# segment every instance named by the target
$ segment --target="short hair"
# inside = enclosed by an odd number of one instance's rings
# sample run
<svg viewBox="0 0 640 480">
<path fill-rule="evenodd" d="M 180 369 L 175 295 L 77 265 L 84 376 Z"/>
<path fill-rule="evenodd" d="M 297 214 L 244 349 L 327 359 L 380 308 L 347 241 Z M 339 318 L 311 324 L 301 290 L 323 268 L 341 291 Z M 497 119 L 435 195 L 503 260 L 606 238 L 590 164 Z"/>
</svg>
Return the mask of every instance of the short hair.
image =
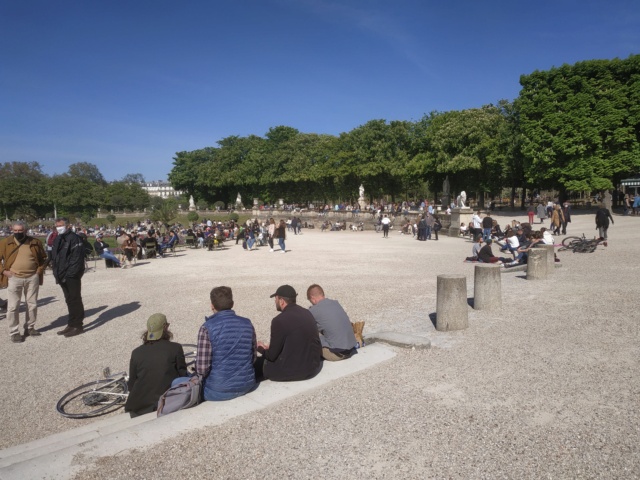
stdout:
<svg viewBox="0 0 640 480">
<path fill-rule="evenodd" d="M 64 222 L 66 226 L 67 225 L 69 224 L 69 219 L 66 217 L 58 217 L 57 219 L 56 217 L 55 223 L 57 223 Z"/>
<path fill-rule="evenodd" d="M 324 291 L 320 285 L 316 284 L 313 284 L 308 287 L 307 292 L 307 299 L 310 299 L 312 295 L 313 296 L 320 296 L 324 297 L 325 295 Z"/>
<path fill-rule="evenodd" d="M 296 304 L 296 300 L 295 296 L 294 298 L 279 296 L 277 297 L 283 300 L 284 300 L 287 305 L 294 304 Z"/>
<path fill-rule="evenodd" d="M 212 304 L 216 311 L 229 310 L 233 308 L 234 304 L 232 290 L 230 287 L 224 286 L 219 286 L 221 287 L 216 287 L 211 290 L 210 295 L 211 304 Z"/>
<path fill-rule="evenodd" d="M 15 220 L 17 221 L 13 221 L 11 225 L 12 227 L 17 225 L 23 227 L 23 229 L 26 231 L 28 229 L 26 224 L 25 222 L 20 220 Z"/>
</svg>

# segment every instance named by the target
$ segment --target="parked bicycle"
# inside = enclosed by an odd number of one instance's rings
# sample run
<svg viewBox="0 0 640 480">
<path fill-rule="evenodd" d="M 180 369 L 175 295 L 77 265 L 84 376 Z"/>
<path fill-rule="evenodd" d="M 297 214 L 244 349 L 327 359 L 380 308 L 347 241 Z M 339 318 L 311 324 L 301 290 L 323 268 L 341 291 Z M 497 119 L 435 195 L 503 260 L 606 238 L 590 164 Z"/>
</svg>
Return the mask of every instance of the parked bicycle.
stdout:
<svg viewBox="0 0 640 480">
<path fill-rule="evenodd" d="M 128 389 L 127 385 L 128 377 L 127 372 L 121 372 L 111 375 L 110 368 L 106 366 L 103 370 L 103 378 L 84 384 L 73 389 L 61 397 L 56 406 L 57 412 L 67 418 L 84 419 L 105 415 L 123 407 L 128 397 Z M 182 344 L 188 368 L 194 365 L 197 348 L 194 344 Z"/>
<path fill-rule="evenodd" d="M 576 253 L 591 253 L 595 251 L 597 247 L 603 240 L 599 238 L 587 239 L 583 233 L 582 237 L 572 236 L 566 237 L 562 242 L 563 246 L 558 249 L 558 251 L 563 251 L 570 250 Z"/>
</svg>

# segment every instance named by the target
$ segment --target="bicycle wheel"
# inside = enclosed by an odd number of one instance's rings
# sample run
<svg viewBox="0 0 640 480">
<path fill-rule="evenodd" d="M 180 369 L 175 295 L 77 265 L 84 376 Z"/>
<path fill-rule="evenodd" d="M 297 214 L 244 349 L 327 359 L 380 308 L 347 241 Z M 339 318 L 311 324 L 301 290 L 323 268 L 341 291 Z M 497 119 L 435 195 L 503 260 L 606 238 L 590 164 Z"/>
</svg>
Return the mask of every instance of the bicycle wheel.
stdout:
<svg viewBox="0 0 640 480">
<path fill-rule="evenodd" d="M 58 402 L 56 406 L 57 411 L 62 415 L 68 418 L 89 418 L 107 414 L 112 412 L 124 406 L 128 393 L 127 383 L 121 378 L 116 379 L 102 379 L 82 385 L 72 390 L 63 396 Z"/>
<path fill-rule="evenodd" d="M 566 247 L 567 247 L 572 243 L 577 241 L 580 242 L 582 241 L 582 238 L 575 236 L 571 236 L 564 238 L 562 241 L 562 245 Z"/>
</svg>

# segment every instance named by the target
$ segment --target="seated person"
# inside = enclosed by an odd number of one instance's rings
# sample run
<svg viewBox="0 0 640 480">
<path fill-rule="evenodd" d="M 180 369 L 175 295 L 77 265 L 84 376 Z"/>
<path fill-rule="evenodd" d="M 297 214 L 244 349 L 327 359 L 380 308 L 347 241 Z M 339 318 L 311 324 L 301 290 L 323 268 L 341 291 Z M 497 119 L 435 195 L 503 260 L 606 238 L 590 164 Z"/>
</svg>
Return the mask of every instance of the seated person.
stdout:
<svg viewBox="0 0 640 480">
<path fill-rule="evenodd" d="M 554 245 L 554 238 L 549 230 L 544 227 L 540 228 L 540 232 L 542 236 L 542 240 L 544 244 L 549 245 Z"/>
<path fill-rule="evenodd" d="M 132 417 L 156 411 L 159 398 L 169 389 L 173 380 L 178 377 L 185 376 L 187 371 L 183 349 L 181 345 L 170 341 L 174 335 L 168 330 L 169 324 L 164 314 L 157 313 L 150 316 L 147 322 L 147 328 L 142 337 L 143 344 L 133 350 L 130 361 L 128 387 L 129 393 L 125 406 L 125 412 L 129 412 Z"/>
<path fill-rule="evenodd" d="M 116 264 L 117 268 L 122 266 L 120 262 L 115 255 L 112 254 L 109 250 L 109 246 L 105 241 L 104 243 L 102 234 L 100 234 L 96 237 L 96 241 L 94 243 L 94 247 L 96 254 L 100 257 L 111 261 Z"/>
<path fill-rule="evenodd" d="M 478 261 L 485 263 L 496 263 L 502 265 L 507 259 L 496 257 L 494 256 L 491 248 L 492 240 L 488 239 L 483 247 L 479 250 L 478 255 Z"/>
<path fill-rule="evenodd" d="M 205 323 L 200 327 L 198 337 L 196 363 L 196 373 L 203 377 L 203 391 L 204 399 L 210 401 L 225 401 L 245 394 L 256 388 L 257 384 L 253 365 L 256 359 L 256 334 L 250 319 L 238 316 L 233 309 L 234 303 L 231 287 L 221 286 L 212 289 L 210 293 L 211 308 L 214 314 L 205 319 Z"/>
<path fill-rule="evenodd" d="M 539 234 L 534 236 L 531 235 L 527 237 L 527 241 L 520 244 L 516 251 L 516 255 L 513 261 L 506 264 L 506 266 L 514 266 L 520 264 L 526 264 L 528 259 L 528 254 L 531 249 L 538 243 L 542 242 L 542 235 L 537 232 Z"/>
<path fill-rule="evenodd" d="M 167 241 L 160 244 L 159 249 L 160 256 L 164 256 L 164 252 L 168 249 L 174 248 L 173 247 L 177 244 L 179 240 L 177 234 L 174 230 L 170 230 L 169 234 L 169 238 Z"/>
<path fill-rule="evenodd" d="M 478 261 L 478 256 L 479 252 L 482 247 L 483 239 L 482 235 L 477 235 L 474 240 L 474 243 L 472 249 L 472 256 L 465 259 L 466 262 L 474 262 Z"/>
<path fill-rule="evenodd" d="M 155 235 L 149 234 L 149 236 L 145 238 L 141 241 L 143 247 L 147 252 L 149 249 L 153 249 L 157 254 L 158 250 L 158 243 L 156 237 L 155 239 Z M 148 253 L 147 253 L 146 257 L 149 257 Z M 155 252 L 154 255 L 155 257 Z"/>
<path fill-rule="evenodd" d="M 468 226 L 465 225 L 465 223 L 461 223 L 460 226 L 460 235 L 465 236 L 469 233 L 469 229 Z"/>
<path fill-rule="evenodd" d="M 508 227 L 505 233 L 505 238 L 506 242 L 501 245 L 501 251 L 505 251 L 508 250 L 515 258 L 517 249 L 520 245 L 519 239 L 514 228 Z"/>
<path fill-rule="evenodd" d="M 308 310 L 296 304 L 297 293 L 290 285 L 281 285 L 271 297 L 275 297 L 275 306 L 277 311 L 281 313 L 272 320 L 270 345 L 258 341 L 258 352 L 263 355 L 257 358 L 255 365 L 256 380 L 268 379 L 275 381 L 294 381 L 310 379 L 317 375 L 322 367 L 322 348 L 315 319 Z"/>
<path fill-rule="evenodd" d="M 352 325 L 348 316 L 340 304 L 336 301 L 331 299 L 327 299 L 321 286 L 314 284 L 307 289 L 307 298 L 312 305 L 309 309 L 315 319 L 320 336 L 320 341 L 322 345 L 322 357 L 326 360 L 333 361 L 337 361 L 349 358 L 357 352 L 356 346 L 356 341 Z"/>
</svg>

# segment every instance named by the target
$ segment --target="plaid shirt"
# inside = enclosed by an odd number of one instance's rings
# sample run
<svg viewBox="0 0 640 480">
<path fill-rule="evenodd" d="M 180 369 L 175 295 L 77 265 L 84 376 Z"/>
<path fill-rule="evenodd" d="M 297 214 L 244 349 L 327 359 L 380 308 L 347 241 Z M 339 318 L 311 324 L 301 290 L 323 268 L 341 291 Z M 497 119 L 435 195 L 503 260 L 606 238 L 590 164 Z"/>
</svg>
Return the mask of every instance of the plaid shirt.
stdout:
<svg viewBox="0 0 640 480">
<path fill-rule="evenodd" d="M 204 378 L 210 373 L 212 362 L 212 355 L 213 351 L 208 332 L 204 324 L 200 328 L 198 335 L 196 361 L 195 367 L 196 369 L 196 373 L 200 375 Z M 253 336 L 253 362 L 255 363 L 257 355 L 256 347 L 257 343 L 256 334 L 254 329 Z"/>
<path fill-rule="evenodd" d="M 208 331 L 203 324 L 200 328 L 198 335 L 196 361 L 196 373 L 200 375 L 204 378 L 209 374 L 211 368 L 212 358 L 212 346 L 209 338 Z"/>
</svg>

